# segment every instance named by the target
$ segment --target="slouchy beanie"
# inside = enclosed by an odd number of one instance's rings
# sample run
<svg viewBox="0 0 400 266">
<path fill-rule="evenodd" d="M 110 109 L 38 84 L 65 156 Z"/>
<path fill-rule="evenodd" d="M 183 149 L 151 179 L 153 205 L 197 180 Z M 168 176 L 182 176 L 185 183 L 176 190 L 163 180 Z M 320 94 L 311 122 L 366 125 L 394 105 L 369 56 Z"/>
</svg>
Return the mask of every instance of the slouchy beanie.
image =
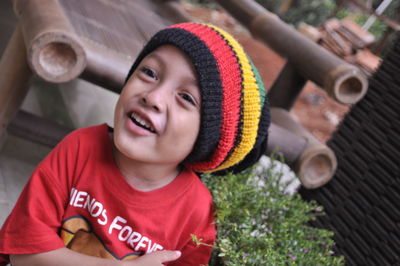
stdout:
<svg viewBox="0 0 400 266">
<path fill-rule="evenodd" d="M 266 150 L 267 141 L 270 122 L 270 116 L 268 99 L 260 76 L 254 65 L 241 46 L 230 34 L 219 28 L 210 24 L 182 23 L 171 26 L 156 33 L 145 46 L 137 58 L 130 70 L 126 80 L 131 76 L 144 57 L 162 45 L 172 45 L 182 50 L 190 59 L 196 71 L 202 99 L 201 104 L 201 119 L 200 130 L 193 150 L 185 160 L 184 165 L 196 172 L 203 173 L 211 172 L 221 174 L 228 172 L 238 173 L 254 164 Z"/>
</svg>

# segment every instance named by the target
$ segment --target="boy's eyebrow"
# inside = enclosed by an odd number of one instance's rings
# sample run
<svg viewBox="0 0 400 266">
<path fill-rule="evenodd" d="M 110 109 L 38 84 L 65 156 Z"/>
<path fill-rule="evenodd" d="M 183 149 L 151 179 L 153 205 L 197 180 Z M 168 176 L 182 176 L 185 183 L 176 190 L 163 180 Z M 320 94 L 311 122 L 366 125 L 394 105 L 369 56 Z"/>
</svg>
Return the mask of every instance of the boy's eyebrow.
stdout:
<svg viewBox="0 0 400 266">
<path fill-rule="evenodd" d="M 146 57 L 151 58 L 153 58 L 157 60 L 157 61 L 163 65 L 165 65 L 165 63 L 163 59 L 160 55 L 157 54 L 157 52 L 153 52 L 151 53 Z"/>
<path fill-rule="evenodd" d="M 160 55 L 159 56 L 155 50 L 154 52 L 153 52 L 147 56 L 149 58 L 153 58 L 157 60 L 158 62 L 164 66 L 165 66 L 165 61 Z M 199 84 L 197 78 L 192 79 L 192 78 L 188 79 L 187 78 L 187 82 L 194 86 L 199 87 Z"/>
<path fill-rule="evenodd" d="M 199 88 L 199 84 L 197 79 L 195 78 L 187 78 L 187 82 L 191 84 L 189 85 L 192 85 L 197 88 Z"/>
</svg>

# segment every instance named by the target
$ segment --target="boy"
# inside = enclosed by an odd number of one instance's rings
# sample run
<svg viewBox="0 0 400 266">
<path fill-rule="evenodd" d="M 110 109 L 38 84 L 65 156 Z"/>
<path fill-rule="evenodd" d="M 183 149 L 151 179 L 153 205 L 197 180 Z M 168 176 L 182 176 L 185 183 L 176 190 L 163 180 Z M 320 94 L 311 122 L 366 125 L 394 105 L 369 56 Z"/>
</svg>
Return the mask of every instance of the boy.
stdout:
<svg viewBox="0 0 400 266">
<path fill-rule="evenodd" d="M 157 33 L 146 45 L 131 68 L 116 107 L 113 130 L 106 125 L 77 130 L 66 137 L 37 167 L 0 232 L 0 264 L 5 265 L 10 258 L 14 265 L 164 265 L 199 265 L 208 263 L 215 237 L 211 195 L 195 173 L 232 171 L 238 172 L 254 164 L 265 149 L 269 122 L 268 106 L 263 85 L 255 68 L 238 43 L 227 33 L 212 25 L 185 23 L 172 26 Z M 191 238 L 193 234 L 203 243 L 197 246 Z"/>
</svg>

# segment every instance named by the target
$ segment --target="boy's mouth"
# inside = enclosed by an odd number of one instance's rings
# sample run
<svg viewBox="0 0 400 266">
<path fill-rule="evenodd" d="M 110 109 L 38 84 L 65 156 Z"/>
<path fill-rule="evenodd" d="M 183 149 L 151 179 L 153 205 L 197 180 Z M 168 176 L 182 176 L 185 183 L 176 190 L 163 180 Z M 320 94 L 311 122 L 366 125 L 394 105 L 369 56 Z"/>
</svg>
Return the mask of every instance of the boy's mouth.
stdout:
<svg viewBox="0 0 400 266">
<path fill-rule="evenodd" d="M 156 132 L 152 125 L 144 118 L 140 116 L 136 113 L 132 112 L 129 116 L 132 122 L 138 126 L 142 128 L 151 132 L 152 133 L 156 133 Z"/>
</svg>

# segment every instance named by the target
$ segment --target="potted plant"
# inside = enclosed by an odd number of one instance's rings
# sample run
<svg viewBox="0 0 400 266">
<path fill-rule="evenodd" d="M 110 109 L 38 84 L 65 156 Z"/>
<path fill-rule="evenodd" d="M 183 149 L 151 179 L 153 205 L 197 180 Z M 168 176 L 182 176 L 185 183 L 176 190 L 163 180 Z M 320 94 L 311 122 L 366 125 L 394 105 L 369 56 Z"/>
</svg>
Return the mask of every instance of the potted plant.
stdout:
<svg viewBox="0 0 400 266">
<path fill-rule="evenodd" d="M 202 179 L 213 195 L 216 210 L 215 215 L 215 221 L 217 229 L 217 239 L 210 265 L 344 265 L 344 258 L 340 256 L 333 256 L 333 232 L 309 226 L 309 222 L 319 215 L 323 215 L 322 207 L 313 202 L 305 202 L 297 192 L 288 193 L 288 187 L 293 183 L 293 179 L 285 180 L 288 174 L 284 174 L 282 164 L 275 158 L 271 158 L 270 163 L 239 174 L 229 174 L 225 176 L 213 176 L 205 175 Z M 203 243 L 193 234 L 193 241 L 199 245 Z"/>
</svg>

